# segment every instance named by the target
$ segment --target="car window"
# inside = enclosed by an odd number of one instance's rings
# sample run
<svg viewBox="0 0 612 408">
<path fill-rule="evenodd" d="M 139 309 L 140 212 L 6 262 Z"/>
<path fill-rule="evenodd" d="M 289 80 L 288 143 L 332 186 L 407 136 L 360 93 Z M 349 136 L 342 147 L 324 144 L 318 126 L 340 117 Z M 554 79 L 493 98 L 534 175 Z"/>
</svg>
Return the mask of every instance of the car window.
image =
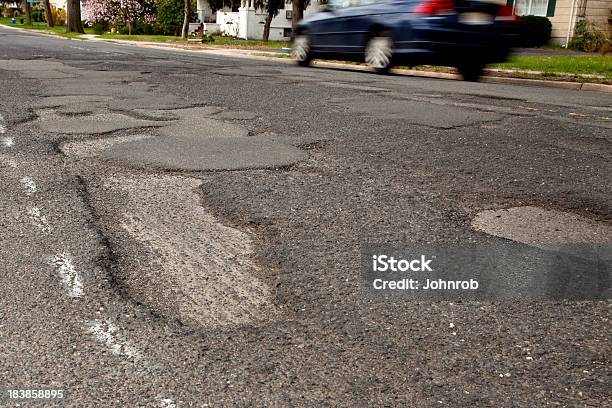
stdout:
<svg viewBox="0 0 612 408">
<path fill-rule="evenodd" d="M 368 5 L 379 3 L 387 2 L 389 0 L 328 0 L 327 5 L 327 9 L 332 10 L 336 10 L 343 9 L 351 7 L 363 6 Z"/>
</svg>

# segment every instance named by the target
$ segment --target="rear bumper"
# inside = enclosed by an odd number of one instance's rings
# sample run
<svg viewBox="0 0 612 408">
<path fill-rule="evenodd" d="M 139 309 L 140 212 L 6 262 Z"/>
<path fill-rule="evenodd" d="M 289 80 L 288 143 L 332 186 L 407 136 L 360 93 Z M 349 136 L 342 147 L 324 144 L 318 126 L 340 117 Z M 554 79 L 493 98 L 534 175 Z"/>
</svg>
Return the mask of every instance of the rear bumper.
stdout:
<svg viewBox="0 0 612 408">
<path fill-rule="evenodd" d="M 484 63 L 504 62 L 507 59 L 512 49 L 511 45 L 495 45 L 452 42 L 416 41 L 412 41 L 403 44 L 395 50 L 394 58 L 396 64 L 409 65 L 432 64 L 430 65 L 449 65 L 454 66 L 466 61 L 478 61 Z"/>
<path fill-rule="evenodd" d="M 506 59 L 518 40 L 518 34 L 514 25 L 498 24 L 493 24 L 488 26 L 478 27 L 470 27 L 469 29 L 436 27 L 431 25 L 415 26 L 409 41 L 395 40 L 395 54 L 399 63 L 422 64 L 435 64 L 456 65 L 466 61 L 473 61 L 477 60 L 484 63 L 502 62 Z"/>
</svg>

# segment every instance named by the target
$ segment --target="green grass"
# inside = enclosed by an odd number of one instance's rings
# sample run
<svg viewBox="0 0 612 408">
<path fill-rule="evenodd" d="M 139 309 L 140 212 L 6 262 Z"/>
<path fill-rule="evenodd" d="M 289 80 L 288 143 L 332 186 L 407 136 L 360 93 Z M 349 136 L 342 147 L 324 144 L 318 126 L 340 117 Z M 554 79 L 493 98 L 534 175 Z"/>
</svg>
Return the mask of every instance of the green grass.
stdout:
<svg viewBox="0 0 612 408">
<path fill-rule="evenodd" d="M 181 37 L 166 35 L 128 35 L 110 33 L 106 33 L 98 36 L 98 37 L 108 39 L 113 39 L 135 41 L 158 42 L 181 42 L 185 41 L 181 39 Z"/>
<path fill-rule="evenodd" d="M 8 26 L 26 29 L 37 30 L 61 36 L 67 38 L 78 38 L 80 34 L 74 33 L 67 33 L 65 26 L 61 25 L 53 27 L 48 27 L 46 23 L 40 22 L 33 22 L 30 26 L 30 24 L 25 23 L 26 19 L 24 16 L 24 24 L 20 24 L 21 17 L 16 18 L 17 24 L 11 24 L 11 18 L 0 17 L 0 23 Z M 85 32 L 89 34 L 94 32 L 89 28 L 85 28 Z"/>
<path fill-rule="evenodd" d="M 267 48 L 276 49 L 287 48 L 291 47 L 290 42 L 286 41 L 268 41 L 266 42 L 258 40 L 246 40 L 230 38 L 228 37 L 214 36 L 215 41 L 206 44 L 212 46 L 221 46 L 241 48 L 260 48 L 264 49 Z"/>
<path fill-rule="evenodd" d="M 205 43 L 206 46 L 232 47 L 235 48 L 258 49 L 280 49 L 284 47 L 290 47 L 290 43 L 286 41 L 270 41 L 266 42 L 257 40 L 245 40 L 219 36 L 214 36 L 214 41 Z M 154 35 L 130 35 L 107 33 L 99 36 L 100 38 L 136 41 L 159 42 L 174 42 L 181 43 L 186 41 L 178 36 Z"/>
<path fill-rule="evenodd" d="M 560 56 L 517 56 L 504 63 L 491 65 L 490 68 L 513 69 L 535 71 L 541 71 L 545 73 L 560 73 L 583 74 L 600 74 L 606 76 L 612 76 L 612 56 L 587 56 L 564 55 Z"/>
</svg>

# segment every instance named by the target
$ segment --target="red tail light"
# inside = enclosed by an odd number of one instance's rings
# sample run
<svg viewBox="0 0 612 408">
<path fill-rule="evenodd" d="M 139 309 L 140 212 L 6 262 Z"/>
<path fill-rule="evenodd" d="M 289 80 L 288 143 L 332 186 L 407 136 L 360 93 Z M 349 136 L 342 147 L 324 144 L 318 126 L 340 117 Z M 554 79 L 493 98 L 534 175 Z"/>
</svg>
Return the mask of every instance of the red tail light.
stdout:
<svg viewBox="0 0 612 408">
<path fill-rule="evenodd" d="M 441 15 L 453 13 L 455 8 L 455 0 L 426 0 L 417 6 L 414 12 L 418 14 L 437 15 Z"/>
<path fill-rule="evenodd" d="M 500 8 L 497 14 L 497 15 L 501 17 L 505 17 L 514 16 L 514 8 L 515 7 L 506 5 L 501 7 Z"/>
<path fill-rule="evenodd" d="M 515 8 L 512 6 L 503 6 L 498 9 L 496 20 L 500 21 L 504 21 L 511 22 L 519 21 L 520 17 L 516 16 L 515 13 Z"/>
</svg>

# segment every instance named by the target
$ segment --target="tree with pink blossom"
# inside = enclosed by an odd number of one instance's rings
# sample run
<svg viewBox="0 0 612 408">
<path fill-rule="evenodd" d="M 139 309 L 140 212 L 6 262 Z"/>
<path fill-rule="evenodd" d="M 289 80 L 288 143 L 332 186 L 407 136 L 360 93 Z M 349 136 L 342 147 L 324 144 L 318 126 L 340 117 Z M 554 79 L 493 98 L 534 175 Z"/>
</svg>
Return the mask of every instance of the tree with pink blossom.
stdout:
<svg viewBox="0 0 612 408">
<path fill-rule="evenodd" d="M 155 9 L 155 0 L 86 0 L 85 5 L 85 9 L 88 16 L 87 22 L 90 24 L 97 22 L 107 22 L 112 24 L 123 23 L 127 26 L 130 36 L 135 22 L 140 21 L 148 23 L 155 22 L 156 18 Z"/>
</svg>

